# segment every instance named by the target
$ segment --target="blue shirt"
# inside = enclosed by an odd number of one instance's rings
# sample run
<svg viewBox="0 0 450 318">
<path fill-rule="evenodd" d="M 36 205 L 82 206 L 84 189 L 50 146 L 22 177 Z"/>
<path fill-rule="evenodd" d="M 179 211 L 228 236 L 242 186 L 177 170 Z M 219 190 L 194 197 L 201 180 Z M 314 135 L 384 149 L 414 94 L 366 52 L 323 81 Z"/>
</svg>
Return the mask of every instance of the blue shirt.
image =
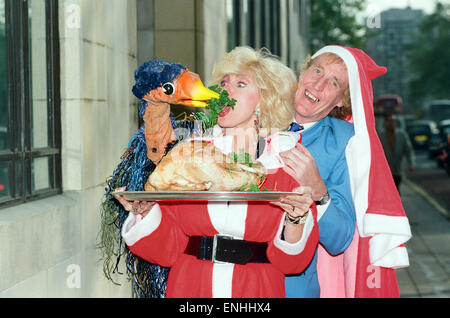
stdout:
<svg viewBox="0 0 450 318">
<path fill-rule="evenodd" d="M 331 117 L 325 117 L 310 128 L 302 132 L 302 143 L 309 151 L 315 159 L 319 172 L 328 190 L 331 199 L 328 207 L 318 221 L 319 229 L 319 242 L 330 254 L 335 255 L 344 252 L 351 242 L 354 234 L 355 226 L 355 213 L 351 193 L 349 177 L 345 154 L 345 149 L 349 140 L 354 134 L 353 125 L 345 121 Z M 317 273 L 317 250 L 310 264 L 300 275 L 289 275 L 285 277 L 286 298 L 307 298 L 320 297 L 320 290 Z"/>
</svg>

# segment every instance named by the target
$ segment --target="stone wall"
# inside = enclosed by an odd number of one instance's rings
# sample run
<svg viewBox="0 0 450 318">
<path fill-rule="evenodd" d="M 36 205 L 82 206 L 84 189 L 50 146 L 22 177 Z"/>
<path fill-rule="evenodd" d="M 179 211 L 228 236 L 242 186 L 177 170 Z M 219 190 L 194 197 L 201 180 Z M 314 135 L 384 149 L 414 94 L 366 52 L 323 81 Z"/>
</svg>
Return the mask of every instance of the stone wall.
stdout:
<svg viewBox="0 0 450 318">
<path fill-rule="evenodd" d="M 63 194 L 5 209 L 0 212 L 0 239 L 2 243 L 0 250 L 0 297 L 131 297 L 131 288 L 124 274 L 117 277 L 122 286 L 116 286 L 104 278 L 99 252 L 95 247 L 100 226 L 99 206 L 104 192 L 105 181 L 117 164 L 131 136 L 137 128 L 137 103 L 130 90 L 134 82 L 133 73 L 137 66 L 137 51 L 136 0 L 60 0 L 59 5 L 61 68 L 62 164 Z"/>
</svg>

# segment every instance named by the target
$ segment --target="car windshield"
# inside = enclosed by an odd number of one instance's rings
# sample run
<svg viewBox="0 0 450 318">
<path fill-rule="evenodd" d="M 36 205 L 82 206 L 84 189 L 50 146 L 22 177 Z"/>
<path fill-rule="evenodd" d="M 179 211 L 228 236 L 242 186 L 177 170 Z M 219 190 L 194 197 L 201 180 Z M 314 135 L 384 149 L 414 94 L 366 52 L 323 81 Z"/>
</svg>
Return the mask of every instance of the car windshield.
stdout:
<svg viewBox="0 0 450 318">
<path fill-rule="evenodd" d="M 399 102 L 395 99 L 384 99 L 380 101 L 379 100 L 379 105 L 387 107 L 392 107 L 397 105 L 398 103 Z"/>
<path fill-rule="evenodd" d="M 430 128 L 427 126 L 413 126 L 409 128 L 409 133 L 412 134 L 418 135 L 421 134 L 429 134 L 430 132 Z"/>
</svg>

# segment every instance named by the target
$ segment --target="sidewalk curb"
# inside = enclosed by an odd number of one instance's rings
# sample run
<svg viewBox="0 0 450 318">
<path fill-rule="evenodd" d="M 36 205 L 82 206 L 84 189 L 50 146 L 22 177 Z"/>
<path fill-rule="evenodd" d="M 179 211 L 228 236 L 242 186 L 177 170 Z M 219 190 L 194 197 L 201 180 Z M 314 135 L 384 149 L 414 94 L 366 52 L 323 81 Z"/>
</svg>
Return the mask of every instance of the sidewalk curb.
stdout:
<svg viewBox="0 0 450 318">
<path fill-rule="evenodd" d="M 430 195 L 423 189 L 419 186 L 407 178 L 405 176 L 404 181 L 404 182 L 416 192 L 422 196 L 429 203 L 441 214 L 448 220 L 450 220 L 450 215 L 448 211 L 440 204 Z"/>
</svg>

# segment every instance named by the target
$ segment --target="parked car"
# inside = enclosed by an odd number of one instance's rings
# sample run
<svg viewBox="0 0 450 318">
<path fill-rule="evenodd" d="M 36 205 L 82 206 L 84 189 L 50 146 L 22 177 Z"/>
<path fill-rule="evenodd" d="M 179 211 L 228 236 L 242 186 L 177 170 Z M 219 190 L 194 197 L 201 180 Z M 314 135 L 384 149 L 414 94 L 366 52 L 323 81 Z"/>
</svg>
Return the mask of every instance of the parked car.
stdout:
<svg viewBox="0 0 450 318">
<path fill-rule="evenodd" d="M 409 124 L 407 130 L 409 136 L 412 144 L 413 148 L 418 150 L 420 149 L 427 150 L 431 147 L 437 147 L 440 143 L 439 131 L 437 125 L 434 121 L 426 120 L 418 120 Z"/>
<path fill-rule="evenodd" d="M 450 178 L 450 156 L 449 158 L 450 152 L 450 120 L 444 120 L 438 123 L 438 127 L 440 135 L 440 142 L 439 146 L 431 147 L 429 151 L 429 157 L 435 159 L 438 167 L 445 169 Z"/>
<path fill-rule="evenodd" d="M 438 123 L 438 128 L 440 136 L 442 142 L 447 142 L 447 136 L 450 132 L 450 119 L 445 119 L 447 120 L 443 120 Z"/>
</svg>

